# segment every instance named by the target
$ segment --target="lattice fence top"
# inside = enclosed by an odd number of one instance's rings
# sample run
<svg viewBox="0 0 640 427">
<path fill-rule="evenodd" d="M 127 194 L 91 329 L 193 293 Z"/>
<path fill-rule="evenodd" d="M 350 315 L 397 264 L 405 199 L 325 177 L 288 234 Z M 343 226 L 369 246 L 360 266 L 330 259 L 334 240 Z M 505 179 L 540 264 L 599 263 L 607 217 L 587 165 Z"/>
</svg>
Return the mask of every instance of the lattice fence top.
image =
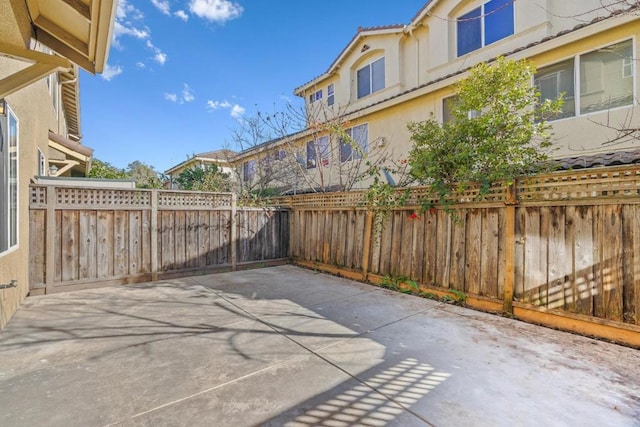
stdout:
<svg viewBox="0 0 640 427">
<path fill-rule="evenodd" d="M 638 198 L 640 194 L 640 166 L 636 165 L 616 167 L 588 169 L 527 177 L 518 180 L 516 187 L 518 200 L 523 202 L 548 201 L 566 201 L 592 199 L 604 200 Z"/>
<path fill-rule="evenodd" d="M 609 203 L 618 199 L 629 202 L 632 198 L 640 202 L 640 165 L 608 167 L 570 171 L 556 172 L 517 179 L 514 186 L 516 200 L 521 203 L 595 203 L 602 202 Z M 268 204 L 272 206 L 290 206 L 294 208 L 324 208 L 367 207 L 364 190 L 344 193 L 321 193 L 275 198 L 269 200 Z M 480 187 L 472 185 L 451 197 L 448 201 L 455 206 L 509 203 L 509 185 L 505 183 L 496 183 L 490 187 L 488 192 L 480 199 Z M 438 199 L 430 194 L 429 187 L 423 186 L 395 190 L 395 200 L 405 199 L 403 206 L 414 207 L 427 203 L 438 205 Z"/>
<path fill-rule="evenodd" d="M 94 188 L 50 186 L 44 185 L 31 185 L 31 191 L 30 204 L 32 208 L 43 208 L 47 207 L 48 200 L 47 196 L 49 191 L 55 191 L 55 208 L 66 209 L 151 209 L 153 193 L 157 191 L 158 209 L 164 209 L 184 210 L 197 209 L 210 209 L 231 208 L 234 196 L 230 193 L 207 193 L 172 191 L 163 190 Z"/>
<path fill-rule="evenodd" d="M 158 196 L 158 207 L 176 209 L 185 208 L 189 209 L 202 208 L 219 208 L 232 207 L 232 193 L 215 193 L 193 192 L 167 191 L 159 191 Z"/>
</svg>

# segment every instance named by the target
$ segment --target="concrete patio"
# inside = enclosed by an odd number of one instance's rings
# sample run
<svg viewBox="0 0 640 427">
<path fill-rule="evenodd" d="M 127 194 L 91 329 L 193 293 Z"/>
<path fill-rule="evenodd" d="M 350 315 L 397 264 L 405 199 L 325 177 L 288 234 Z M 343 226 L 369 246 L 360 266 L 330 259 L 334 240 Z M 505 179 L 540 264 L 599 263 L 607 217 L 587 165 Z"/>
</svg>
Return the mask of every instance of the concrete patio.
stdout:
<svg viewBox="0 0 640 427">
<path fill-rule="evenodd" d="M 0 426 L 248 426 L 252 425 L 293 426 L 426 426 L 640 426 L 640 351 L 390 291 L 290 266 L 271 268 L 29 298 L 0 336 Z"/>
</svg>

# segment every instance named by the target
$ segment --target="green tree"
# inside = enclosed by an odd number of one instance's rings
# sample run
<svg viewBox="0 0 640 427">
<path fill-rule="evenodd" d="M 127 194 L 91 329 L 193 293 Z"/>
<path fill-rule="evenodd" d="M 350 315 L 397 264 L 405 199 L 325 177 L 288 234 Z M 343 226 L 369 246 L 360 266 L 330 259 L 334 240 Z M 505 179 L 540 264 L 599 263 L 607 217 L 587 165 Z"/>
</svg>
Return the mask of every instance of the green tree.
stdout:
<svg viewBox="0 0 640 427">
<path fill-rule="evenodd" d="M 531 83 L 536 68 L 528 61 L 516 61 L 500 58 L 493 64 L 482 63 L 471 69 L 468 77 L 457 85 L 457 97 L 449 104 L 453 119 L 443 124 L 432 118 L 422 122 L 408 124 L 413 144 L 409 158 L 412 176 L 420 183 L 429 185 L 433 194 L 443 205 L 450 203 L 449 196 L 464 190 L 472 183 L 480 184 L 480 197 L 486 195 L 492 183 L 502 180 L 511 181 L 520 175 L 547 170 L 551 167 L 548 158 L 551 141 L 550 126 L 543 119 L 559 112 L 563 100 L 540 102 L 540 93 Z"/>
<path fill-rule="evenodd" d="M 128 165 L 126 171 L 129 178 L 135 180 L 137 188 L 162 188 L 163 180 L 162 182 L 161 176 L 152 166 L 136 160 Z"/>
<path fill-rule="evenodd" d="M 225 173 L 214 163 L 205 167 L 196 167 L 183 170 L 176 179 L 176 181 L 181 189 L 186 190 L 198 191 L 221 192 L 226 192 L 231 191 L 232 185 L 229 174 Z"/>
<path fill-rule="evenodd" d="M 94 158 L 91 163 L 91 168 L 89 172 L 88 177 L 92 178 L 113 179 L 127 179 L 128 177 L 126 171 L 118 168 L 114 166 L 107 162 Z"/>
</svg>

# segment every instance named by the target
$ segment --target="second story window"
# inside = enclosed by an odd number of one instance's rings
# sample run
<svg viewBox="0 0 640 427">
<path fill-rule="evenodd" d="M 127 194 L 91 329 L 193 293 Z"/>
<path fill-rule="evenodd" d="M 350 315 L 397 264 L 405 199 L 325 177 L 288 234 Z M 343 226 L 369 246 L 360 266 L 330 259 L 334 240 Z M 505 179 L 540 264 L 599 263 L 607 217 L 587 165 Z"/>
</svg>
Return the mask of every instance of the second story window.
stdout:
<svg viewBox="0 0 640 427">
<path fill-rule="evenodd" d="M 632 40 L 628 40 L 577 56 L 559 63 L 538 69 L 534 80 L 542 100 L 555 100 L 562 94 L 564 101 L 561 113 L 552 118 L 555 119 L 569 117 L 626 106 L 634 105 L 634 88 L 633 45 Z"/>
<path fill-rule="evenodd" d="M 335 92 L 335 88 L 334 84 L 329 84 L 327 88 L 327 105 L 330 106 L 334 105 L 335 99 L 335 95 L 334 90 Z"/>
<path fill-rule="evenodd" d="M 311 104 L 312 103 L 313 103 L 322 99 L 322 89 L 311 94 L 309 98 Z"/>
<path fill-rule="evenodd" d="M 457 18 L 457 56 L 461 56 L 514 34 L 514 0 L 490 0 L 481 6 Z"/>
<path fill-rule="evenodd" d="M 359 99 L 380 90 L 385 89 L 385 62 L 384 57 L 382 57 L 357 70 L 357 98 Z"/>
</svg>

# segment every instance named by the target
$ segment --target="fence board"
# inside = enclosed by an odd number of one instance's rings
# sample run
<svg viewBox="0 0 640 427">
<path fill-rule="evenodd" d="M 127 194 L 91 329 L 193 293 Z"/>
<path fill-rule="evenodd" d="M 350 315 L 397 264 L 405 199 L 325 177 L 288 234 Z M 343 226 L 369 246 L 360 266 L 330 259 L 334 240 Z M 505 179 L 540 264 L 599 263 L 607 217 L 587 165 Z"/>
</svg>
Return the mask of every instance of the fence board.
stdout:
<svg viewBox="0 0 640 427">
<path fill-rule="evenodd" d="M 436 251 L 437 254 L 436 263 L 435 284 L 442 287 L 449 287 L 450 280 L 451 252 L 452 230 L 452 222 L 448 213 L 443 210 L 437 209 L 437 216 Z"/>
<path fill-rule="evenodd" d="M 570 268 L 570 263 L 566 262 L 572 258 L 567 258 L 565 228 L 565 216 L 563 207 L 550 207 L 549 212 L 548 228 L 546 232 L 549 236 L 548 242 L 547 299 L 547 307 L 554 309 L 564 309 L 571 301 L 570 282 L 568 279 L 571 273 Z"/>
<path fill-rule="evenodd" d="M 623 223 L 623 238 L 624 274 L 623 281 L 624 285 L 623 306 L 623 319 L 626 323 L 635 324 L 640 324 L 640 227 L 640 210 L 635 206 L 627 205 L 622 207 Z"/>
<path fill-rule="evenodd" d="M 574 294 L 576 295 L 576 314 L 593 315 L 593 295 L 595 291 L 596 282 L 595 273 L 595 263 L 597 262 L 596 251 L 594 245 L 593 207 L 581 206 L 575 207 L 576 213 L 574 218 L 575 230 L 574 250 L 575 278 Z"/>
<path fill-rule="evenodd" d="M 150 273 L 152 270 L 151 263 L 152 255 L 151 246 L 153 245 L 151 235 L 152 237 L 152 226 L 151 224 L 152 212 L 144 209 L 141 213 L 142 222 L 141 225 L 141 241 L 142 251 L 141 262 L 139 270 L 140 273 Z M 159 245 L 156 241 L 156 247 Z M 153 233 L 157 236 L 156 232 Z"/>
<path fill-rule="evenodd" d="M 186 268 L 187 254 L 186 244 L 187 234 L 187 211 L 176 211 L 174 220 L 175 222 L 174 232 L 175 254 L 174 252 L 175 260 L 175 265 L 174 269 L 181 269 Z"/>
<path fill-rule="evenodd" d="M 129 263 L 129 269 L 128 274 L 133 275 L 139 273 L 142 260 L 142 244 L 141 240 L 142 236 L 142 220 L 140 211 L 131 211 L 129 214 L 129 237 L 128 241 L 129 245 L 128 253 Z"/>
<path fill-rule="evenodd" d="M 465 257 L 466 271 L 465 278 L 466 286 L 460 289 L 475 295 L 483 295 L 481 285 L 481 279 L 482 267 L 481 263 L 482 257 L 481 253 L 482 249 L 482 215 L 480 211 L 476 209 L 470 209 L 466 216 L 467 221 L 466 228 L 466 248 Z"/>
<path fill-rule="evenodd" d="M 80 241 L 79 268 L 79 279 L 97 278 L 97 211 L 80 211 L 79 224 Z"/>
<path fill-rule="evenodd" d="M 30 256 L 30 280 L 32 287 L 41 287 L 45 285 L 46 249 L 46 244 L 45 240 L 46 234 L 46 211 L 41 209 L 35 209 L 30 212 L 29 234 Z"/>
<path fill-rule="evenodd" d="M 432 285 L 437 283 L 436 273 L 438 263 L 437 261 L 438 253 L 437 249 L 438 239 L 438 218 L 437 213 L 434 209 L 429 211 L 425 212 L 425 226 L 423 238 L 424 244 L 424 260 L 423 283 Z"/>
<path fill-rule="evenodd" d="M 128 222 L 128 211 L 114 211 L 114 276 L 126 276 L 128 273 L 128 239 L 129 235 Z"/>
<path fill-rule="evenodd" d="M 448 255 L 450 259 L 449 272 L 449 280 L 445 283 L 445 287 L 461 291 L 465 291 L 465 285 L 472 287 L 468 291 L 477 293 L 479 286 L 479 282 L 472 280 L 471 275 L 477 276 L 477 273 L 471 271 L 476 267 L 469 264 L 469 255 L 466 248 L 471 248 L 478 243 L 479 237 L 472 232 L 468 236 L 468 222 L 469 214 L 467 210 L 463 210 L 457 214 L 458 218 L 457 221 L 451 223 L 451 234 L 449 238 L 451 242 L 451 247 Z M 469 274 L 469 280 L 466 279 Z"/>
<path fill-rule="evenodd" d="M 499 242 L 499 226 L 498 211 L 495 209 L 486 209 L 481 212 L 482 218 L 481 241 L 481 262 L 480 285 L 480 294 L 495 298 L 499 298 L 498 292 Z"/>
<path fill-rule="evenodd" d="M 61 242 L 62 265 L 61 270 L 61 281 L 70 281 L 79 279 L 79 271 L 78 266 L 79 254 L 78 229 L 79 211 L 62 211 Z"/>
<path fill-rule="evenodd" d="M 605 318 L 616 321 L 621 321 L 623 312 L 623 293 L 621 287 L 623 276 L 623 263 L 622 252 L 623 248 L 622 235 L 622 210 L 620 205 L 602 206 L 604 217 L 603 237 L 607 239 L 607 242 L 602 242 L 603 263 L 602 274 L 603 298 L 603 311 L 605 314 Z"/>
<path fill-rule="evenodd" d="M 185 249 L 186 255 L 186 261 L 185 259 L 186 268 L 193 268 L 198 266 L 199 252 L 199 244 L 198 237 L 199 233 L 198 220 L 198 211 L 187 211 L 185 214 L 186 240 L 185 238 L 186 245 Z"/>
<path fill-rule="evenodd" d="M 423 283 L 424 247 L 425 220 L 423 216 L 419 219 L 413 221 L 412 234 L 411 263 L 409 276 L 414 280 L 420 283 Z"/>
</svg>

